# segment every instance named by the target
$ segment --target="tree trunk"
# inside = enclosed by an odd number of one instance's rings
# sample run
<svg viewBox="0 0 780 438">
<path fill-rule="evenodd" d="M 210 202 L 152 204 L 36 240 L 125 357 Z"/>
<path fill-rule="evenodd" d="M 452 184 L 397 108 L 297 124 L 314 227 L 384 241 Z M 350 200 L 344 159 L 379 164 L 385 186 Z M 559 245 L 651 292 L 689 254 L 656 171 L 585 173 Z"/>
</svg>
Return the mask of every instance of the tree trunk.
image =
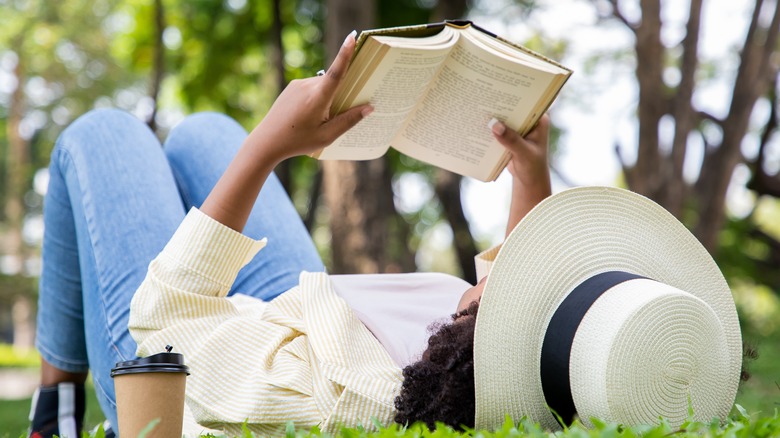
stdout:
<svg viewBox="0 0 780 438">
<path fill-rule="evenodd" d="M 637 63 L 636 74 L 639 85 L 639 106 L 638 110 L 639 130 L 637 161 L 627 181 L 632 190 L 656 200 L 658 199 L 661 182 L 660 177 L 660 161 L 658 125 L 665 111 L 663 84 L 664 49 L 660 37 L 661 29 L 660 0 L 641 1 L 642 19 L 635 32 L 636 38 L 635 46 Z"/>
<path fill-rule="evenodd" d="M 674 215 L 680 220 L 683 216 L 683 208 L 687 191 L 687 187 L 683 175 L 685 157 L 687 152 L 688 136 L 694 128 L 695 118 L 692 102 L 693 92 L 695 88 L 695 77 L 698 64 L 698 46 L 700 30 L 702 4 L 703 0 L 691 0 L 685 38 L 682 43 L 682 59 L 679 67 L 681 78 L 677 88 L 677 92 L 672 101 L 671 114 L 675 122 L 675 129 L 671 147 L 671 152 L 667 158 L 664 166 L 662 194 L 658 200 Z"/>
<path fill-rule="evenodd" d="M 25 101 L 24 86 L 26 82 L 25 65 L 25 58 L 22 49 L 22 43 L 24 36 L 20 35 L 17 39 L 14 47 L 18 56 L 18 61 L 14 71 L 18 85 L 11 96 L 7 125 L 8 149 L 7 195 L 5 209 L 8 231 L 6 238 L 5 254 L 12 257 L 18 270 L 17 275 L 25 275 L 25 261 L 27 257 L 26 250 L 22 237 L 22 229 L 25 212 L 23 199 L 27 188 L 27 176 L 30 164 L 30 157 L 29 142 L 20 135 L 20 125 L 25 113 Z M 32 347 L 35 329 L 33 319 L 31 297 L 21 294 L 14 298 L 14 303 L 12 307 L 12 316 L 14 331 L 14 347 Z"/>
<path fill-rule="evenodd" d="M 388 196 L 392 199 L 392 194 L 383 184 L 382 174 L 386 165 L 382 158 L 366 162 L 328 161 L 323 163 L 326 201 L 330 212 L 331 246 L 332 251 L 330 272 L 335 274 L 354 273 L 372 273 L 383 272 L 387 261 L 385 255 L 388 237 L 387 233 L 389 214 L 383 210 Z"/>
<path fill-rule="evenodd" d="M 303 218 L 304 224 L 310 234 L 313 230 L 316 222 L 316 215 L 322 193 L 323 179 L 323 172 L 322 167 L 319 167 L 314 175 L 309 192 L 308 207 Z"/>
<path fill-rule="evenodd" d="M 435 192 L 442 205 L 446 217 L 452 229 L 453 235 L 453 242 L 463 279 L 473 284 L 477 282 L 474 258 L 477 253 L 477 248 L 462 207 L 460 184 L 463 177 L 441 169 L 436 170 Z"/>
<path fill-rule="evenodd" d="M 392 202 L 392 188 L 384 184 L 385 158 L 363 162 L 343 161 L 323 161 L 325 200 L 330 212 L 331 246 L 332 254 L 330 272 L 335 274 L 344 273 L 372 273 L 383 272 L 387 264 L 385 252 L 387 246 L 389 217 L 396 212 L 385 210 L 388 198 Z M 327 5 L 326 30 L 325 40 L 327 57 L 331 61 L 340 48 L 345 37 L 353 30 L 375 28 L 376 0 L 356 2 L 348 0 L 328 0 Z"/>
<path fill-rule="evenodd" d="M 778 85 L 780 84 L 776 75 L 774 81 L 769 93 L 770 111 L 770 115 L 761 135 L 761 139 L 758 154 L 754 162 L 750 164 L 752 176 L 747 184 L 747 188 L 753 191 L 759 196 L 768 195 L 776 198 L 780 198 L 780 173 L 769 174 L 765 167 L 767 156 L 767 151 L 771 140 L 780 125 L 780 111 L 777 109 L 780 104 Z"/>
<path fill-rule="evenodd" d="M 435 175 L 435 192 L 442 205 L 445 216 L 453 232 L 453 243 L 463 278 L 472 283 L 476 283 L 476 274 L 474 262 L 474 257 L 477 253 L 476 243 L 470 231 L 468 222 L 464 213 L 460 189 L 462 178 L 461 176 L 442 169 L 437 169 Z M 434 22 L 449 19 L 459 19 L 464 17 L 468 6 L 466 0 L 439 0 L 432 19 Z"/>
<path fill-rule="evenodd" d="M 655 200 L 679 218 L 684 216 L 684 208 L 688 206 L 694 209 L 698 220 L 693 227 L 694 234 L 711 253 L 715 254 L 718 244 L 718 235 L 725 223 L 725 200 L 734 169 L 743 159 L 740 148 L 749 127 L 750 116 L 758 98 L 767 92 L 768 87 L 777 70 L 770 61 L 777 51 L 778 33 L 780 26 L 780 4 L 764 5 L 764 0 L 756 0 L 756 5 L 741 54 L 741 61 L 733 87 L 731 105 L 726 119 L 720 120 L 696 111 L 692 99 L 698 62 L 698 45 L 702 4 L 702 0 L 691 0 L 685 38 L 682 43 L 682 57 L 679 63 L 681 79 L 674 98 L 665 97 L 670 87 L 663 79 L 664 60 L 669 54 L 660 39 L 662 25 L 659 0 L 641 1 L 642 18 L 636 23 L 631 22 L 620 12 L 618 0 L 608 0 L 613 7 L 612 15 L 624 23 L 636 36 L 637 77 L 639 88 L 638 116 L 639 130 L 637 161 L 633 168 L 623 163 L 627 183 L 630 188 Z M 691 191 L 683 179 L 683 167 L 687 150 L 687 139 L 702 117 L 719 126 L 723 132 L 720 144 L 707 146 L 698 179 Z M 676 125 L 672 145 L 661 145 L 658 132 L 661 119 L 665 114 L 671 116 Z M 771 23 L 765 24 L 758 18 L 772 16 Z M 661 152 L 665 146 L 670 146 L 668 156 Z"/>
<path fill-rule="evenodd" d="M 166 26 L 165 20 L 164 7 L 161 0 L 155 0 L 154 7 L 155 39 L 152 78 L 150 85 L 149 94 L 153 103 L 152 111 L 148 118 L 147 123 L 152 131 L 156 131 L 157 127 L 156 117 L 158 109 L 158 101 L 165 68 L 164 62 L 165 60 L 165 47 L 163 41 L 163 36 Z"/>
<path fill-rule="evenodd" d="M 743 48 L 739 67 L 732 94 L 732 100 L 728 115 L 721 124 L 723 134 L 721 143 L 718 148 L 705 154 L 700 177 L 696 184 L 697 199 L 699 203 L 699 220 L 694 230 L 694 234 L 711 253 L 716 253 L 718 234 L 723 227 L 725 220 L 725 199 L 734 169 L 743 159 L 741 152 L 741 143 L 747 132 L 752 111 L 758 98 L 767 92 L 768 87 L 777 73 L 777 68 L 771 64 L 771 57 L 776 53 L 780 28 L 780 3 L 774 3 L 773 19 L 767 28 L 762 28 L 760 21 L 763 0 L 758 0 Z"/>
<path fill-rule="evenodd" d="M 271 57 L 275 72 L 277 85 L 277 96 L 287 87 L 285 62 L 284 60 L 285 54 L 282 35 L 284 25 L 281 16 L 281 0 L 272 0 L 272 15 L 273 19 L 270 38 L 271 42 Z M 283 160 L 274 170 L 286 192 L 292 197 L 293 191 L 291 179 L 291 160 Z"/>
<path fill-rule="evenodd" d="M 434 11 L 432 19 L 433 22 L 442 21 L 448 19 L 459 19 L 464 18 L 468 8 L 468 0 L 439 0 Z"/>
</svg>

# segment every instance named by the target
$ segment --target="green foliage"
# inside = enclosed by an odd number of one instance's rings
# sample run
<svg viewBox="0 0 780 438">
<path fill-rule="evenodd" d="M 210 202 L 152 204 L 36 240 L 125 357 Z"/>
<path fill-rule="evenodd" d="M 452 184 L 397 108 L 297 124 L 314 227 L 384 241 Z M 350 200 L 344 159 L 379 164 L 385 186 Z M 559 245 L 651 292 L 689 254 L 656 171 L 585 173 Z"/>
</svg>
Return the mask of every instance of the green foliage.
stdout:
<svg viewBox="0 0 780 438">
<path fill-rule="evenodd" d="M 103 425 L 102 423 L 98 425 L 98 426 L 94 433 L 94 438 L 105 438 L 105 431 L 103 427 Z"/>
<path fill-rule="evenodd" d="M 457 431 L 447 426 L 439 424 L 435 430 L 431 430 L 422 424 L 415 424 L 408 427 L 402 427 L 396 424 L 371 432 L 361 427 L 343 429 L 337 436 L 347 438 L 443 438 L 458 437 L 503 438 L 537 437 L 574 438 L 600 437 L 605 438 L 659 438 L 671 436 L 682 437 L 773 437 L 780 435 L 780 413 L 776 412 L 772 415 L 761 417 L 749 415 L 740 406 L 738 415 L 721 424 L 718 420 L 707 422 L 688 420 L 678 428 L 673 428 L 664 419 L 655 425 L 643 425 L 631 427 L 593 419 L 594 427 L 589 429 L 577 421 L 569 427 L 560 432 L 550 432 L 543 429 L 537 424 L 525 419 L 515 422 L 508 418 L 500 428 L 494 431 L 476 430 Z M 321 431 L 316 427 L 309 430 L 296 430 L 288 424 L 285 437 L 291 438 L 326 437 L 333 436 Z M 243 435 L 244 438 L 255 437 L 251 432 Z"/>
<path fill-rule="evenodd" d="M 12 276 L 0 274 L 0 307 L 5 306 L 10 307 L 17 296 L 23 295 L 21 296 L 36 297 L 37 295 L 37 278 L 34 278 L 21 275 L 12 275 Z"/>
<path fill-rule="evenodd" d="M 4 206 L 7 197 L 8 157 L 8 123 L 13 111 L 20 113 L 24 120 L 21 136 L 29 142 L 29 165 L 22 169 L 30 187 L 35 170 L 47 165 L 50 152 L 57 135 L 72 120 L 95 106 L 102 99 L 110 103 L 116 91 L 132 84 L 136 78 L 126 72 L 111 56 L 109 48 L 113 32 L 110 26 L 114 5 L 107 0 L 65 0 L 53 2 L 41 0 L 0 2 L 0 59 L 5 73 L 10 75 L 17 86 L 25 91 L 20 95 L 14 95 L 12 91 L 0 92 L 0 199 Z M 27 206 L 35 213 L 39 206 Z M 4 219 L 4 209 L 0 209 L 0 220 Z"/>
<path fill-rule="evenodd" d="M 25 432 L 29 424 L 28 416 L 30 411 L 31 403 L 31 398 L 16 400 L 6 400 L 0 399 L 0 438 L 13 438 L 26 436 Z M 86 404 L 85 429 L 90 430 L 101 424 L 105 418 L 102 413 L 91 380 L 88 380 L 86 387 Z M 92 435 L 92 438 L 104 438 L 104 434 L 101 429 Z"/>
<path fill-rule="evenodd" d="M 39 126 L 42 142 L 52 143 L 60 129 L 76 117 L 91 108 L 100 96 L 110 96 L 118 89 L 129 84 L 135 80 L 111 57 L 110 46 L 113 30 L 110 24 L 114 12 L 112 2 L 105 0 L 66 0 L 54 2 L 31 0 L 23 2 L 0 3 L 0 46 L 12 52 L 16 62 L 21 64 L 23 77 L 22 86 L 27 86 L 30 91 L 25 102 L 27 112 L 43 111 L 46 119 L 55 123 Z M 35 158 L 44 159 L 48 157 L 48 148 L 42 148 Z M 3 118 L 8 116 L 3 112 Z"/>
<path fill-rule="evenodd" d="M 0 344 L 0 368 L 28 368 L 40 366 L 40 359 L 38 353 L 35 349 L 23 349 L 15 348 L 11 345 L 5 344 Z"/>
<path fill-rule="evenodd" d="M 138 435 L 138 438 L 144 438 L 154 431 L 155 427 L 159 424 L 161 420 L 160 418 L 157 418 L 153 420 L 140 431 Z"/>
<path fill-rule="evenodd" d="M 226 113 L 248 128 L 253 127 L 265 112 L 279 91 L 274 62 L 273 5 L 270 0 L 250 1 L 235 10 L 228 1 L 216 0 L 186 1 L 180 0 L 163 0 L 166 29 L 165 34 L 165 69 L 168 74 L 166 86 L 174 90 L 174 103 L 183 105 L 187 112 L 210 110 Z M 285 52 L 285 80 L 311 76 L 323 65 L 322 30 L 323 7 L 319 1 L 302 0 L 297 2 L 281 2 L 282 40 Z M 136 23 L 117 37 L 114 47 L 114 55 L 135 72 L 148 75 L 152 71 L 155 46 L 155 27 L 152 22 L 154 11 L 152 2 L 136 0 L 123 3 L 122 14 Z"/>
<path fill-rule="evenodd" d="M 685 422 L 677 429 L 673 428 L 664 420 L 655 425 L 643 425 L 631 427 L 593 419 L 594 427 L 589 429 L 577 421 L 565 430 L 557 432 L 550 432 L 543 429 L 536 423 L 523 419 L 517 422 L 507 419 L 501 428 L 494 431 L 476 430 L 457 431 L 447 426 L 441 424 L 434 430 L 429 430 L 424 424 L 417 424 L 407 427 L 392 425 L 371 433 L 360 427 L 344 429 L 337 436 L 348 438 L 362 438 L 366 437 L 383 438 L 439 438 L 462 437 L 498 438 L 513 437 L 530 437 L 583 438 L 587 437 L 632 438 L 636 437 L 657 438 L 670 436 L 689 437 L 771 437 L 780 435 L 780 413 L 776 412 L 772 415 L 761 417 L 748 415 L 743 409 L 739 408 L 739 414 L 722 424 L 716 420 L 708 422 L 689 420 Z M 296 431 L 293 435 L 288 428 L 287 437 L 307 438 L 331 436 L 315 428 L 308 431 Z"/>
<path fill-rule="evenodd" d="M 777 199 L 767 198 L 757 200 L 756 207 L 751 214 L 743 218 L 729 218 L 719 237 L 719 250 L 716 256 L 716 260 L 735 292 L 735 298 L 748 306 L 749 315 L 742 315 L 744 321 L 750 324 L 756 323 L 766 329 L 770 329 L 760 320 L 775 316 L 771 313 L 777 313 L 780 287 L 780 272 L 777 268 L 780 262 L 780 203 Z M 754 299 L 766 293 L 774 296 L 774 300 L 764 298 L 761 305 L 753 306 L 744 299 L 749 295 Z M 774 325 L 771 329 L 780 328 Z"/>
</svg>

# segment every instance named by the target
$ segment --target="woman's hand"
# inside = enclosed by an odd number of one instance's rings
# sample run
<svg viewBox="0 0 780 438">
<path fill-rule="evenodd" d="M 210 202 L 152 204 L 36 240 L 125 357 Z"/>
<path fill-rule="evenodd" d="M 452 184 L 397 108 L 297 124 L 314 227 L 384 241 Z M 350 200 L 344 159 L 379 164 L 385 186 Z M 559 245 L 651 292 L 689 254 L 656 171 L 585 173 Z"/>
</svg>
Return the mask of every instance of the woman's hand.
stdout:
<svg viewBox="0 0 780 438">
<path fill-rule="evenodd" d="M 262 122 L 250 133 L 235 157 L 200 208 L 202 212 L 225 225 L 240 232 L 244 227 L 254 204 L 265 181 L 278 163 L 289 157 L 310 153 L 331 143 L 372 111 L 370 105 L 362 105 L 348 110 L 331 118 L 330 107 L 337 88 L 345 74 L 355 43 L 354 32 L 348 36 L 333 63 L 325 75 L 292 82 L 277 99 Z"/>
<path fill-rule="evenodd" d="M 511 152 L 512 156 L 508 168 L 513 177 L 512 199 L 507 230 L 507 236 L 520 220 L 538 203 L 551 194 L 551 186 L 548 159 L 548 147 L 550 120 L 549 116 L 545 114 L 531 132 L 522 138 L 516 131 L 507 128 L 504 124 L 494 119 L 490 122 L 489 126 L 495 138 Z"/>
<path fill-rule="evenodd" d="M 245 147 L 263 148 L 268 157 L 277 163 L 294 156 L 309 154 L 330 144 L 370 113 L 373 108 L 368 104 L 355 107 L 332 117 L 330 111 L 336 90 L 343 79 L 355 46 L 355 34 L 353 31 L 345 40 L 331 66 L 324 75 L 305 79 L 292 81 L 279 96 L 263 120 L 250 134 L 245 142 Z"/>
<path fill-rule="evenodd" d="M 509 171 L 513 177 L 525 185 L 535 185 L 541 182 L 540 180 L 549 180 L 548 153 L 549 130 L 550 124 L 549 115 L 545 114 L 540 119 L 536 126 L 523 138 L 516 131 L 509 129 L 502 123 L 494 119 L 490 127 L 495 138 L 512 153 L 512 158 L 508 166 Z"/>
</svg>

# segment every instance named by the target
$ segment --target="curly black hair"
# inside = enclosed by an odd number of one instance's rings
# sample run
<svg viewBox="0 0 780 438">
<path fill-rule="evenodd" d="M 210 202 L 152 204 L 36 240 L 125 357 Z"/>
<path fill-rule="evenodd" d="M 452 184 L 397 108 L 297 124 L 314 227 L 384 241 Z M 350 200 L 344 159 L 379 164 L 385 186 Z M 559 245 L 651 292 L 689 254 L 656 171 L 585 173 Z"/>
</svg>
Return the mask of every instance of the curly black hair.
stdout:
<svg viewBox="0 0 780 438">
<path fill-rule="evenodd" d="M 433 334 L 428 341 L 428 347 L 419 361 L 404 368 L 402 388 L 394 403 L 397 410 L 395 422 L 404 425 L 423 422 L 431 429 L 435 428 L 436 422 L 441 422 L 456 429 L 465 427 L 474 428 L 475 406 L 474 373 L 473 368 L 473 347 L 474 331 L 479 304 L 475 301 L 466 309 L 453 315 L 451 322 L 432 328 Z"/>
</svg>

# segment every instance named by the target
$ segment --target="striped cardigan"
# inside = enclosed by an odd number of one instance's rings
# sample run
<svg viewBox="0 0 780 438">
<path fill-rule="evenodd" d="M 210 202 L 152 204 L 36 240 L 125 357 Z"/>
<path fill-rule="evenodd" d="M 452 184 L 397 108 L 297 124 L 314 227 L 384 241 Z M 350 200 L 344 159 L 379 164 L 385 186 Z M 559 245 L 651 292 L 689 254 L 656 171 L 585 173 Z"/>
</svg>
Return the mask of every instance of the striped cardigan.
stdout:
<svg viewBox="0 0 780 438">
<path fill-rule="evenodd" d="M 150 265 L 147 276 L 132 299 L 129 329 L 138 345 L 137 354 L 142 357 L 157 353 L 168 343 L 183 355 L 192 372 L 187 381 L 186 402 L 195 420 L 203 426 L 219 429 L 228 434 L 239 434 L 244 423 L 254 432 L 264 435 L 281 435 L 289 420 L 299 427 L 317 426 L 334 434 L 341 426 L 373 428 L 375 423 L 390 424 L 395 414 L 393 403 L 402 379 L 401 371 L 381 345 L 334 291 L 326 273 L 301 273 L 299 285 L 269 302 L 238 294 L 226 296 L 239 270 L 265 246 L 265 240 L 255 241 L 219 223 L 196 209 L 192 209 L 165 248 Z"/>
</svg>

